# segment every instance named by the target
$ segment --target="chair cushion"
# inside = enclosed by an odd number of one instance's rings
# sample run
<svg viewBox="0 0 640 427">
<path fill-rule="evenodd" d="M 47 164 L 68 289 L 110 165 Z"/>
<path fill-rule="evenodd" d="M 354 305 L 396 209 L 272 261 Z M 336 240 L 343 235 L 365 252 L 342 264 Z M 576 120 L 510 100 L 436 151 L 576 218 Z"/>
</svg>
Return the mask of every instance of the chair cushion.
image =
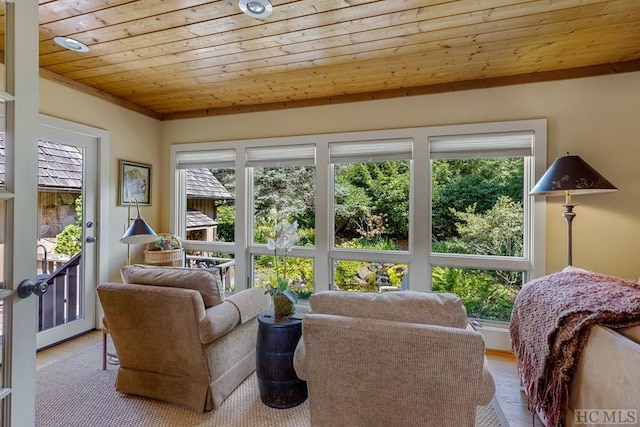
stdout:
<svg viewBox="0 0 640 427">
<path fill-rule="evenodd" d="M 191 268 L 175 267 L 165 267 L 138 265 L 123 266 L 121 272 L 123 283 L 128 284 L 137 284 L 181 288 L 197 290 L 201 295 L 206 308 L 214 306 L 224 301 L 224 296 L 223 287 L 218 269 Z"/>
<path fill-rule="evenodd" d="M 323 291 L 310 296 L 310 307 L 312 312 L 318 314 L 329 314 L 349 317 L 372 318 L 384 320 L 462 328 L 467 326 L 466 310 L 461 300 L 457 295 L 450 293 L 406 291 L 379 293 L 361 293 L 342 291 Z"/>
</svg>

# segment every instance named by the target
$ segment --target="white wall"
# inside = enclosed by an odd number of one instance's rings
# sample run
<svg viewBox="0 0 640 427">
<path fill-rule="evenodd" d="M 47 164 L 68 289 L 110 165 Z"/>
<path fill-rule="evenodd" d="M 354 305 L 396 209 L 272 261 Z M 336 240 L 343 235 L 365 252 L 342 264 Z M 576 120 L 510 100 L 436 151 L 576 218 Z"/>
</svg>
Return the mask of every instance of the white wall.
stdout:
<svg viewBox="0 0 640 427">
<path fill-rule="evenodd" d="M 328 106 L 162 122 L 160 136 L 162 141 L 161 168 L 168 168 L 170 144 L 286 136 L 437 125 L 543 118 L 548 118 L 548 163 L 567 152 L 580 156 L 619 188 L 619 192 L 575 197 L 577 216 L 573 225 L 574 238 L 573 261 L 575 266 L 636 280 L 640 274 L 640 265 L 636 260 L 640 254 L 640 173 L 634 162 L 640 155 L 640 72 L 617 75 L 411 97 Z M 550 198 L 547 207 L 547 272 L 560 271 L 566 264 L 566 225 L 561 215 L 563 198 Z M 168 199 L 162 198 L 160 205 L 160 223 L 168 227 L 169 210 Z M 163 175 L 159 184 L 163 189 L 168 187 L 168 176 Z"/>
</svg>

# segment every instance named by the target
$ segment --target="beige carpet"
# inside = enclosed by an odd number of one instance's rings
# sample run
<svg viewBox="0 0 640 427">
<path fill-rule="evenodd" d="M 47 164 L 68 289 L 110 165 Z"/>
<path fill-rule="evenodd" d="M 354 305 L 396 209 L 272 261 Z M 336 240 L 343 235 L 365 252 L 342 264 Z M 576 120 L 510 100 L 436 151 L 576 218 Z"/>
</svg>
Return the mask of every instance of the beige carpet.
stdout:
<svg viewBox="0 0 640 427">
<path fill-rule="evenodd" d="M 37 396 L 36 418 L 38 427 L 175 427 L 179 426 L 210 427 L 305 427 L 310 426 L 308 401 L 292 409 L 274 409 L 262 404 L 259 397 L 257 379 L 255 373 L 245 380 L 217 411 L 202 414 L 179 406 L 145 398 L 119 394 L 114 387 L 117 367 L 109 366 L 106 372 L 101 370 L 101 345 L 96 345 L 71 357 L 38 370 L 36 388 Z M 492 404 L 478 409 L 476 427 L 509 427 L 495 398 Z"/>
</svg>

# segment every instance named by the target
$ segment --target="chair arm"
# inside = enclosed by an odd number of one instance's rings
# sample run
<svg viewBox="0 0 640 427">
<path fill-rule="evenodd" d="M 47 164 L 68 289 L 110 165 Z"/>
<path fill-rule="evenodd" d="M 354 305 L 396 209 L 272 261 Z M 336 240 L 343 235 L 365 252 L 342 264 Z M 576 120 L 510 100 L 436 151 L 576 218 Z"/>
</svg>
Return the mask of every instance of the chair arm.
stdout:
<svg viewBox="0 0 640 427">
<path fill-rule="evenodd" d="M 263 311 L 269 307 L 270 299 L 265 293 L 264 289 L 260 288 L 251 288 L 239 292 L 230 296 L 225 300 L 236 306 L 240 316 L 240 322 L 245 323 L 254 319 Z"/>
<path fill-rule="evenodd" d="M 199 336 L 201 344 L 207 344 L 232 331 L 236 326 L 240 324 L 240 315 L 235 305 L 227 301 L 223 302 L 205 310 L 205 317 L 200 320 L 198 327 Z"/>
<path fill-rule="evenodd" d="M 306 360 L 306 353 L 305 349 L 303 336 L 298 342 L 294 353 L 293 366 L 295 371 L 298 378 L 304 381 L 308 381 L 308 376 Z"/>
<path fill-rule="evenodd" d="M 479 391 L 477 404 L 480 406 L 485 406 L 489 404 L 493 398 L 495 394 L 496 388 L 494 379 L 489 368 L 488 360 L 485 355 Z M 473 331 L 477 331 L 474 325 L 469 322 L 466 326 L 466 330 Z"/>
<path fill-rule="evenodd" d="M 489 404 L 493 398 L 495 394 L 496 390 L 495 382 L 493 377 L 490 371 L 487 358 L 485 357 L 479 392 L 478 395 L 478 400 L 477 404 L 480 406 L 485 406 Z"/>
</svg>

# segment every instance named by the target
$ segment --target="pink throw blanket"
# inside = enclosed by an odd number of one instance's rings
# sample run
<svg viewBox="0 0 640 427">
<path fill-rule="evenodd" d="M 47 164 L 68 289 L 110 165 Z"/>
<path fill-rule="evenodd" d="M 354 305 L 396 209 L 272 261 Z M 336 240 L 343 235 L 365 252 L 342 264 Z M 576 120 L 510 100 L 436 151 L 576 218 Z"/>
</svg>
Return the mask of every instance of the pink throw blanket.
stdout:
<svg viewBox="0 0 640 427">
<path fill-rule="evenodd" d="M 553 274 L 525 283 L 515 301 L 510 328 L 513 350 L 517 357 L 518 371 L 529 400 L 529 409 L 544 412 L 548 427 L 562 426 L 566 412 L 568 389 L 582 349 L 587 341 L 592 325 L 601 325 L 613 328 L 631 327 L 640 324 L 640 284 L 609 276 L 595 273 L 572 271 Z"/>
</svg>

